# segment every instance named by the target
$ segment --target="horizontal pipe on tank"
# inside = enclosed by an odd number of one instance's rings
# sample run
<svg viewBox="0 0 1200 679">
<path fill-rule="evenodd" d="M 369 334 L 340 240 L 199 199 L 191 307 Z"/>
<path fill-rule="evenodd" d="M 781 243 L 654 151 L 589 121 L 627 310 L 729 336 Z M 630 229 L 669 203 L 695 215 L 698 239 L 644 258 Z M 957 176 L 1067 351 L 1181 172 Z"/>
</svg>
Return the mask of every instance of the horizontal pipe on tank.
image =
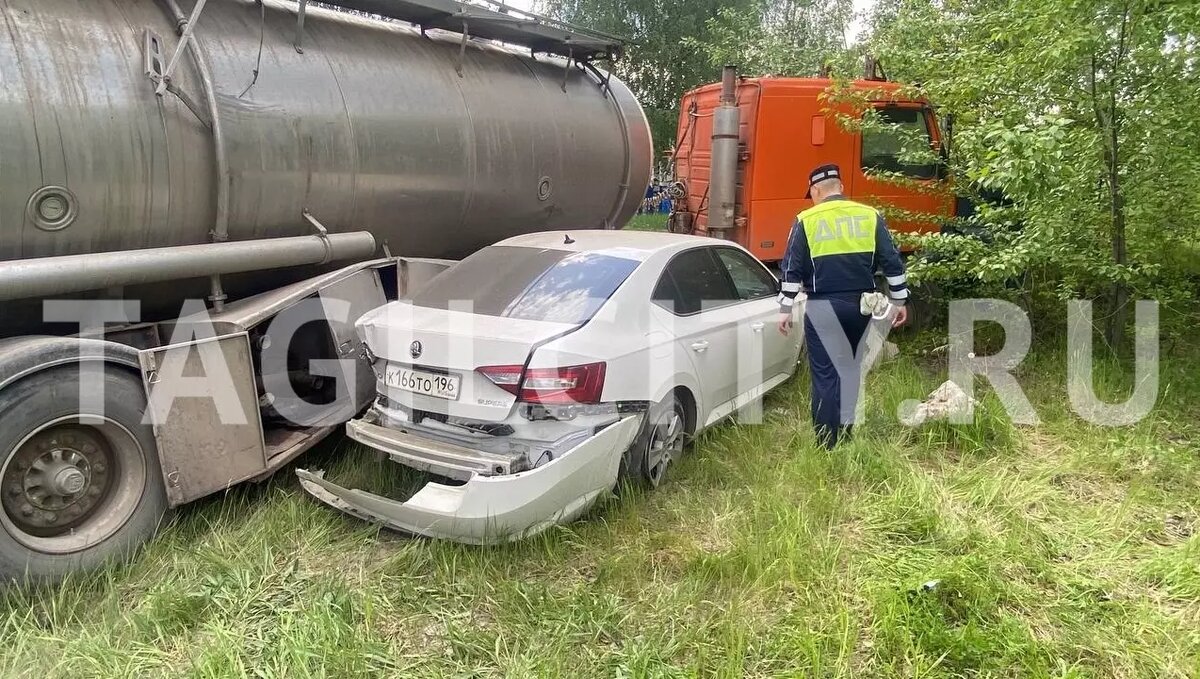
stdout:
<svg viewBox="0 0 1200 679">
<path fill-rule="evenodd" d="M 367 258 L 376 251 L 376 241 L 370 233 L 361 231 L 340 234 L 252 240 L 38 258 L 0 262 L 0 301 L 26 299 L 126 286 L 326 263 L 336 260 Z"/>
</svg>

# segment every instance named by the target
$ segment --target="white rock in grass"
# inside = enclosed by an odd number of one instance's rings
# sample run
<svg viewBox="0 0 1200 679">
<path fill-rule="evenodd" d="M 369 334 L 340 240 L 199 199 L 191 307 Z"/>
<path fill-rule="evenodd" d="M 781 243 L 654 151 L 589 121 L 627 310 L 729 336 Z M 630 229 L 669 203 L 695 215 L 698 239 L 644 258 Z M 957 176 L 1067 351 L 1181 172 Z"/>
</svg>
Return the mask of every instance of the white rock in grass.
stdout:
<svg viewBox="0 0 1200 679">
<path fill-rule="evenodd" d="M 952 381 L 946 381 L 931 393 L 927 399 L 913 407 L 903 408 L 900 418 L 903 425 L 910 427 L 916 427 L 926 422 L 935 421 L 944 421 L 965 416 L 973 407 L 979 405 L 961 387 Z M 911 401 L 904 405 L 910 405 Z"/>
</svg>

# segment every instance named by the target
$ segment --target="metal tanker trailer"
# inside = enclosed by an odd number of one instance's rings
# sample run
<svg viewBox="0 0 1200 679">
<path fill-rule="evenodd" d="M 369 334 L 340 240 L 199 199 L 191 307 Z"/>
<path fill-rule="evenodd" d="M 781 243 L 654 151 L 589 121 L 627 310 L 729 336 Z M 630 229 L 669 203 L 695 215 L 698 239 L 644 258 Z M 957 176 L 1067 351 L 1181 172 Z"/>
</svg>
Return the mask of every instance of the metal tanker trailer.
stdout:
<svg viewBox="0 0 1200 679">
<path fill-rule="evenodd" d="M 363 408 L 375 394 L 371 358 L 355 337 L 352 324 L 363 312 L 404 294 L 448 265 L 445 261 L 517 233 L 560 228 L 618 228 L 634 213 L 649 175 L 652 146 L 643 112 L 626 87 L 594 64 L 617 56 L 617 39 L 512 10 L 497 11 L 447 0 L 345 0 L 328 7 L 271 0 L 8 0 L 0 12 L 0 363 L 0 577 L 53 579 L 128 551 L 150 536 L 169 508 L 276 470 Z"/>
</svg>

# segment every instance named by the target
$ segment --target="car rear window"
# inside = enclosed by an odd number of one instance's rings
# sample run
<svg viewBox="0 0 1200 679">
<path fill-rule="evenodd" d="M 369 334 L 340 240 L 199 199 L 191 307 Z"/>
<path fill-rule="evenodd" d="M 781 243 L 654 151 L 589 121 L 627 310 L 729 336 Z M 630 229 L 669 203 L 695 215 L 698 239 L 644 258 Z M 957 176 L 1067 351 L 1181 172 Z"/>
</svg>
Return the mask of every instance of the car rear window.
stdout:
<svg viewBox="0 0 1200 679">
<path fill-rule="evenodd" d="M 468 311 L 483 315 L 565 323 L 583 323 L 590 319 L 637 267 L 639 261 L 602 254 L 508 246 L 491 246 L 477 252 L 434 278 L 414 295 L 413 304 L 420 307 Z"/>
</svg>

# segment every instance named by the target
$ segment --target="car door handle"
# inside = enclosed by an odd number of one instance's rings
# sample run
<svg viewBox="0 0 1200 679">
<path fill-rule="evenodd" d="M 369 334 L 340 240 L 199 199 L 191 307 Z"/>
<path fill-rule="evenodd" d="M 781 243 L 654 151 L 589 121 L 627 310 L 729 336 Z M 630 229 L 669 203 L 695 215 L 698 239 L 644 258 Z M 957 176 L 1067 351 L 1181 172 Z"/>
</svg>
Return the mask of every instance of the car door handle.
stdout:
<svg viewBox="0 0 1200 679">
<path fill-rule="evenodd" d="M 691 348 L 697 353 L 703 353 L 707 350 L 709 346 L 709 342 L 706 340 L 701 340 L 691 344 Z"/>
<path fill-rule="evenodd" d="M 757 333 L 761 333 L 764 329 L 765 325 L 763 322 L 756 322 L 750 325 L 753 332 Z"/>
</svg>

